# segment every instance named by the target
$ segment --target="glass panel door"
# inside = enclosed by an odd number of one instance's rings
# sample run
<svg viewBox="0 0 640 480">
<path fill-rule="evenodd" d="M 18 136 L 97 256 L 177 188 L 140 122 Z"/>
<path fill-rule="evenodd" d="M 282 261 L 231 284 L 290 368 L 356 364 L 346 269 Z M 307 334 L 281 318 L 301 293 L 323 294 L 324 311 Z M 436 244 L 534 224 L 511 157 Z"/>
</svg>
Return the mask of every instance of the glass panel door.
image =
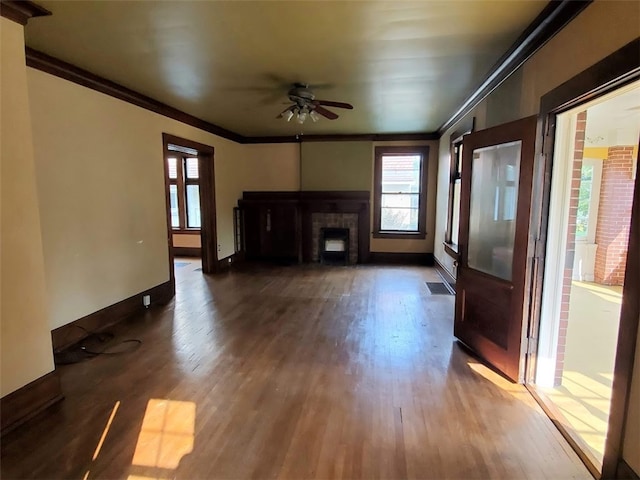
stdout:
<svg viewBox="0 0 640 480">
<path fill-rule="evenodd" d="M 471 185 L 468 249 L 468 267 L 505 280 L 512 280 L 512 266 L 516 224 L 516 214 L 518 195 L 518 182 L 521 152 L 521 141 L 516 141 L 473 150 L 473 167 Z"/>
</svg>

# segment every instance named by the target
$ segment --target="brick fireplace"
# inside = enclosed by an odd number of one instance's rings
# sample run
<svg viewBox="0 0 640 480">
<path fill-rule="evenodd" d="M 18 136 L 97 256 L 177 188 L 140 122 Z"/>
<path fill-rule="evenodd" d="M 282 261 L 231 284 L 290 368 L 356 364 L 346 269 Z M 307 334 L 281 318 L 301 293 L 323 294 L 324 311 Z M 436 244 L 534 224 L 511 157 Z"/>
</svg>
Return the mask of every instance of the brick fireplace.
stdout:
<svg viewBox="0 0 640 480">
<path fill-rule="evenodd" d="M 348 233 L 348 255 L 347 264 L 358 264 L 358 214 L 354 213 L 312 213 L 312 258 L 314 262 L 321 262 L 321 244 L 323 230 L 332 229 L 345 229 Z"/>
</svg>

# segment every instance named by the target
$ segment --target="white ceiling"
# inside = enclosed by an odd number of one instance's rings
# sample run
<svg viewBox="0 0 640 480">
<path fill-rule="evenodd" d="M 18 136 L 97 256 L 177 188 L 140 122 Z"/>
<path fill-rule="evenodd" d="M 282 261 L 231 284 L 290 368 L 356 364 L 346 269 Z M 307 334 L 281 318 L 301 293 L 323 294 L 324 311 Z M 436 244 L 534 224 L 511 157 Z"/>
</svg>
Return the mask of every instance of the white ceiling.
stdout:
<svg viewBox="0 0 640 480">
<path fill-rule="evenodd" d="M 635 87 L 601 101 L 587 109 L 587 121 L 585 135 L 585 145 L 593 146 L 637 145 L 640 137 L 640 82 L 636 82 Z"/>
<path fill-rule="evenodd" d="M 422 1 L 417 2 L 335 1 L 175 1 L 148 2 L 106 1 L 38 1 L 54 15 L 31 20 L 25 29 L 27 45 L 224 128 L 249 136 L 297 134 L 419 133 L 436 131 L 489 72 L 490 68 L 548 3 L 544 1 Z M 295 81 L 325 86 L 316 90 L 317 98 L 352 103 L 353 111 L 333 109 L 341 118 L 300 125 L 274 119 L 285 107 L 287 85 Z"/>
</svg>

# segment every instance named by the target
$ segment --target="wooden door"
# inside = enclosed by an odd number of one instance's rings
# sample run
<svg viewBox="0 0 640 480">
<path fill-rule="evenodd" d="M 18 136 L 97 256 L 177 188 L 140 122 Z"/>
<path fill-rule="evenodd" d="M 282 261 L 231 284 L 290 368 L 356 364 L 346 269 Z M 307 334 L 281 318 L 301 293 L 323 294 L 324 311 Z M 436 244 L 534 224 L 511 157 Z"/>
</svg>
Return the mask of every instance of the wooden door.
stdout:
<svg viewBox="0 0 640 480">
<path fill-rule="evenodd" d="M 536 127 L 536 116 L 524 119 L 470 134 L 464 137 L 459 245 L 460 256 L 456 284 L 456 304 L 454 335 L 490 364 L 514 381 L 522 381 L 524 371 L 523 350 L 526 312 L 524 312 L 530 213 Z"/>
</svg>

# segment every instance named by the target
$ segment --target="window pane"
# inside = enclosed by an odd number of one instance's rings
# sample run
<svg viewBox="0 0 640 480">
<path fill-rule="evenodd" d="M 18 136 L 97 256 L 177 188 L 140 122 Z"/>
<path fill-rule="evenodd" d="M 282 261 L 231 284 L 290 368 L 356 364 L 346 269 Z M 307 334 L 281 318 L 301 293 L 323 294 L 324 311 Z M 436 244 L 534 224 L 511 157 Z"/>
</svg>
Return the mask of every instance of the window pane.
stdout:
<svg viewBox="0 0 640 480">
<path fill-rule="evenodd" d="M 581 172 L 581 179 L 579 191 L 579 196 L 576 223 L 576 237 L 585 237 L 588 235 L 589 213 L 591 201 L 591 196 L 593 177 L 593 166 L 583 164 Z"/>
<path fill-rule="evenodd" d="M 170 199 L 171 224 L 171 228 L 180 228 L 179 219 L 178 194 L 177 189 L 177 185 L 169 185 Z"/>
<path fill-rule="evenodd" d="M 186 185 L 187 214 L 187 228 L 200 228 L 201 226 L 200 210 L 199 189 L 199 185 Z"/>
<path fill-rule="evenodd" d="M 454 244 L 458 244 L 459 223 L 460 207 L 461 180 L 456 180 L 454 184 L 453 197 L 452 226 L 451 224 L 451 242 Z"/>
<path fill-rule="evenodd" d="M 195 179 L 199 178 L 198 162 L 198 158 L 189 157 L 191 158 L 186 158 L 186 178 Z"/>
<path fill-rule="evenodd" d="M 176 179 L 177 177 L 177 158 L 168 158 L 167 160 L 168 164 L 168 168 L 169 178 L 172 179 Z"/>
<path fill-rule="evenodd" d="M 420 186 L 420 175 L 421 155 L 411 155 L 407 156 L 382 156 L 382 193 L 418 193 L 421 191 Z"/>
<path fill-rule="evenodd" d="M 419 209 L 407 208 L 395 208 L 381 207 L 381 230 L 386 231 L 401 231 L 416 232 L 418 229 L 418 219 Z"/>
<path fill-rule="evenodd" d="M 382 194 L 381 199 L 381 230 L 406 231 L 418 231 L 419 198 L 419 194 Z"/>
<path fill-rule="evenodd" d="M 512 264 L 516 225 L 515 218 L 517 204 L 518 174 L 520 166 L 521 142 L 519 141 L 474 150 L 471 186 L 468 250 L 468 266 L 475 269 L 508 280 L 512 278 Z"/>
<path fill-rule="evenodd" d="M 457 177 L 459 177 L 462 171 L 462 160 L 463 144 L 459 143 L 454 146 L 455 164 L 455 173 Z"/>
</svg>

